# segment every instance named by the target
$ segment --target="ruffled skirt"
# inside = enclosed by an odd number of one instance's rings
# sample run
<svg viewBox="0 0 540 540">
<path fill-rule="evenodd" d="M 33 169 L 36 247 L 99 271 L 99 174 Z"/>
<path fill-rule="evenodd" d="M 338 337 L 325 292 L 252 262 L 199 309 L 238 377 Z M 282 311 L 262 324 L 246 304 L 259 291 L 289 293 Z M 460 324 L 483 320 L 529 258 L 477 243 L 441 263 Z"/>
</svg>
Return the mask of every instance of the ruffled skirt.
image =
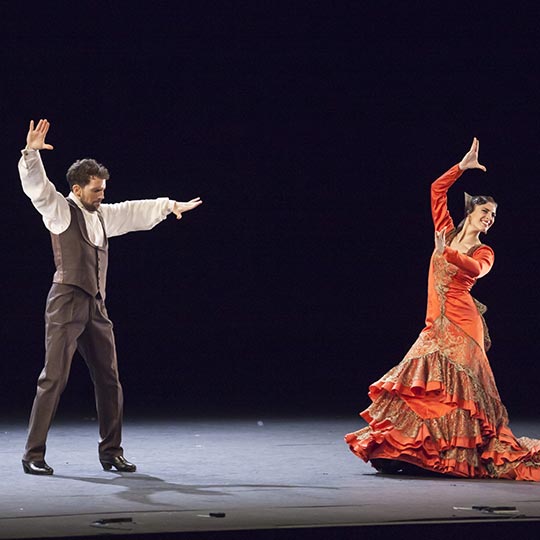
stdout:
<svg viewBox="0 0 540 540">
<path fill-rule="evenodd" d="M 403 361 L 370 387 L 369 394 L 373 404 L 360 415 L 370 424 L 363 429 L 346 435 L 345 439 L 351 450 L 366 462 L 376 460 L 397 460 L 431 471 L 458 477 L 479 478 L 499 478 L 540 481 L 540 441 L 524 437 L 517 439 L 508 426 L 508 415 L 500 399 L 493 375 L 483 349 L 455 324 L 442 316 L 430 328 L 423 331 Z"/>
</svg>

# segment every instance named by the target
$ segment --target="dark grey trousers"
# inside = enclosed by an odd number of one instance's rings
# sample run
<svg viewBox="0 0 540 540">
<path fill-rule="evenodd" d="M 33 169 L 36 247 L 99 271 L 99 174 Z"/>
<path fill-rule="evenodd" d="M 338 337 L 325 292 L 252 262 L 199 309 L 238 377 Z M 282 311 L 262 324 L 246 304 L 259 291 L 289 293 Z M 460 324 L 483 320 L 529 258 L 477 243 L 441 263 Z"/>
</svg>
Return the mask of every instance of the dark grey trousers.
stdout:
<svg viewBox="0 0 540 540">
<path fill-rule="evenodd" d="M 28 437 L 23 460 L 43 460 L 45 455 L 47 435 L 55 414 L 62 393 L 67 383 L 73 356 L 77 349 L 87 364 L 94 385 L 100 437 L 98 450 L 100 458 L 109 458 L 122 455 L 121 440 L 123 401 L 123 393 L 119 380 L 113 326 L 108 317 L 103 299 L 93 297 L 77 287 L 60 284 L 53 284 L 48 294 L 45 315 L 45 365 L 38 379 L 37 390 L 30 418 Z"/>
</svg>

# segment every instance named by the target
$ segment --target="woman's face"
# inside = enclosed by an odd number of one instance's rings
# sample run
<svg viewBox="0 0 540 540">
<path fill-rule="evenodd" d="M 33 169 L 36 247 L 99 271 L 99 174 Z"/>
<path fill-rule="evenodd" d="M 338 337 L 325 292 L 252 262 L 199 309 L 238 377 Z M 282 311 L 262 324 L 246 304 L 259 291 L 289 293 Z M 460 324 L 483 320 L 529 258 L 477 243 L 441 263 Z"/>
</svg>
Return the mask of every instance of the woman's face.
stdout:
<svg viewBox="0 0 540 540">
<path fill-rule="evenodd" d="M 497 205 L 488 201 L 487 203 L 475 206 L 473 211 L 469 215 L 469 224 L 481 233 L 486 233 L 495 222 Z"/>
</svg>

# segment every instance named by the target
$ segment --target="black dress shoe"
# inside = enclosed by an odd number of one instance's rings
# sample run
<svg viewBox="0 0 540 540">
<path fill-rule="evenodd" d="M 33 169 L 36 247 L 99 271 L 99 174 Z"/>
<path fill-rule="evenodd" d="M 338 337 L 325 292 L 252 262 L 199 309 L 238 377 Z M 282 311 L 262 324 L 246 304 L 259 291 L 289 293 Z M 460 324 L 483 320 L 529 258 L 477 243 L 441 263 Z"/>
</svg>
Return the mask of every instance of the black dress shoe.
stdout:
<svg viewBox="0 0 540 540">
<path fill-rule="evenodd" d="M 47 464 L 44 460 L 38 461 L 32 461 L 22 460 L 22 464 L 24 472 L 28 474 L 41 475 L 52 475 L 54 471 Z"/>
<path fill-rule="evenodd" d="M 114 467 L 121 472 L 136 472 L 136 465 L 129 462 L 122 456 L 117 456 L 112 458 L 99 458 L 104 470 L 109 470 Z"/>
</svg>

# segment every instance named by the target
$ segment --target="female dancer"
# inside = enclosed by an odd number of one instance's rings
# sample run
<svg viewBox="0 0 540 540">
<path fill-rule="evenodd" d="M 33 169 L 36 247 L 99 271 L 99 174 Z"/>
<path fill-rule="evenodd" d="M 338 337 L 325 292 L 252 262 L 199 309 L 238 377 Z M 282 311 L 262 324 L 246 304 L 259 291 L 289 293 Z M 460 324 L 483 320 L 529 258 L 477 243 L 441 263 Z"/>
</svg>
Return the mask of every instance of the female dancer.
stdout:
<svg viewBox="0 0 540 540">
<path fill-rule="evenodd" d="M 487 169 L 478 162 L 479 141 L 475 138 L 470 149 L 460 162 L 435 181 L 431 188 L 431 205 L 435 231 L 435 248 L 429 268 L 426 326 L 402 362 L 369 387 L 369 395 L 373 403 L 360 415 L 369 423 L 368 427 L 346 435 L 345 440 L 353 452 L 381 472 L 392 473 L 406 473 L 421 469 L 454 476 L 474 478 L 501 478 L 540 481 L 540 441 L 523 437 L 517 440 L 509 428 L 507 412 L 501 401 L 486 354 L 490 343 L 482 314 L 486 309 L 469 294 L 476 280 L 490 272 L 494 259 L 493 250 L 479 241 L 480 233 L 486 233 L 495 221 L 497 204 L 490 196 L 466 196 L 465 218 L 456 229 L 447 208 L 447 191 L 466 169 Z"/>
</svg>

